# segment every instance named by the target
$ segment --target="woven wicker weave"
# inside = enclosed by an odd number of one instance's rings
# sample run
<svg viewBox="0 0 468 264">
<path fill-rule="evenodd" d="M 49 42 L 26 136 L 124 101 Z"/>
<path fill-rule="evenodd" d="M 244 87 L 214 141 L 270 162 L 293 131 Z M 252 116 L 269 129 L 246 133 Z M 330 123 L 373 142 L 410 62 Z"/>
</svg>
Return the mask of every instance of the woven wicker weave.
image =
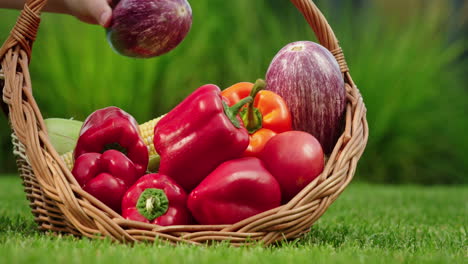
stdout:
<svg viewBox="0 0 468 264">
<path fill-rule="evenodd" d="M 320 43 L 332 52 L 340 65 L 346 85 L 347 96 L 346 121 L 345 129 L 328 160 L 322 174 L 305 188 L 287 204 L 252 217 L 232 225 L 197 225 L 164 227 L 126 220 L 81 189 L 71 173 L 49 142 L 42 115 L 33 97 L 31 80 L 28 67 L 32 52 L 32 47 L 40 21 L 40 12 L 47 0 L 28 0 L 18 20 L 9 37 L 0 50 L 1 67 L 0 72 L 0 87 L 3 87 L 3 110 L 9 114 L 10 124 L 13 130 L 14 153 L 17 158 L 17 164 L 32 211 L 39 229 L 94 238 L 108 237 L 116 241 L 125 242 L 166 240 L 172 243 L 184 242 L 198 244 L 214 241 L 229 241 L 233 246 L 259 242 L 267 245 L 280 240 L 297 237 L 308 231 L 313 224 L 339 196 L 352 179 L 359 159 L 364 151 L 368 135 L 368 129 L 365 116 L 366 110 L 361 96 L 350 75 L 342 51 L 332 30 L 324 17 L 311 0 L 291 0 L 305 18 L 314 31 Z"/>
</svg>

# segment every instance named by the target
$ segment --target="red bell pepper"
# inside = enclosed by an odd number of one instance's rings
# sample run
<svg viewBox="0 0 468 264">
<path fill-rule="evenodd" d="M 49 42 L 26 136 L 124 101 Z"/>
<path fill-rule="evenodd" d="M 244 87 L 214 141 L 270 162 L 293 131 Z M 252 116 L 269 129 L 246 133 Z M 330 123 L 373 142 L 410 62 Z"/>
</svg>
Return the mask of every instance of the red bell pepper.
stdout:
<svg viewBox="0 0 468 264">
<path fill-rule="evenodd" d="M 103 154 L 97 153 L 86 153 L 78 157 L 75 162 L 72 173 L 82 188 L 115 211 L 120 213 L 121 209 L 121 200 L 127 189 L 138 179 L 139 175 L 132 161 L 126 157 L 123 153 L 115 150 L 107 150 Z"/>
<path fill-rule="evenodd" d="M 186 205 L 187 195 L 183 189 L 172 179 L 165 175 L 164 174 L 147 174 L 142 177 L 127 191 L 122 200 L 122 216 L 127 219 L 143 222 L 155 224 L 163 226 L 174 225 L 185 225 L 191 223 L 191 217 Z"/>
<path fill-rule="evenodd" d="M 281 195 L 279 183 L 267 170 L 264 166 L 261 160 L 255 157 L 245 157 L 238 159 L 224 162 L 205 178 L 189 195 L 187 204 L 189 209 L 196 220 L 201 224 L 232 224 L 249 217 L 276 207 L 280 205 L 281 201 Z"/>
<path fill-rule="evenodd" d="M 196 90 L 160 120 L 155 127 L 154 136 L 154 144 L 156 152 L 160 155 L 161 159 L 159 172 L 174 178 L 188 193 L 196 186 L 213 170 L 222 162 L 239 157 L 242 155 L 249 143 L 248 131 L 241 125 L 241 120 L 237 115 L 239 110 L 244 104 L 252 101 L 251 97 L 245 98 L 229 108 L 221 95 L 220 87 L 213 85 L 205 85 Z"/>
<path fill-rule="evenodd" d="M 263 148 L 268 140 L 277 134 L 291 130 L 292 126 L 291 115 L 286 103 L 279 95 L 271 91 L 263 90 L 265 84 L 263 80 L 259 80 L 254 84 L 247 82 L 241 82 L 233 85 L 227 89 L 223 90 L 222 94 L 227 100 L 229 105 L 233 105 L 243 98 L 250 96 L 255 100 L 240 112 L 240 116 L 249 132 L 250 136 L 250 142 L 244 154 L 246 156 L 257 156 Z"/>
<path fill-rule="evenodd" d="M 82 154 L 90 152 L 101 153 L 109 149 L 117 149 L 127 155 L 134 164 L 139 175 L 143 175 L 146 171 L 149 158 L 148 149 L 144 142 L 140 137 L 138 124 L 132 116 L 124 111 L 116 107 L 107 107 L 98 110 L 89 115 L 82 126 L 74 153 L 75 160 Z"/>
</svg>

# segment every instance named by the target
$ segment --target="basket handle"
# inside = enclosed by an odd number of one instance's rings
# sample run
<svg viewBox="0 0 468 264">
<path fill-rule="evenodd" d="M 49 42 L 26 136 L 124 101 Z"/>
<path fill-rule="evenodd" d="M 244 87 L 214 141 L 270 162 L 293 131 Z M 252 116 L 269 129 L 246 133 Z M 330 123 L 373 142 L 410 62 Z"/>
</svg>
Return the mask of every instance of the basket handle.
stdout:
<svg viewBox="0 0 468 264">
<path fill-rule="evenodd" d="M 11 31 L 9 36 L 0 49 L 0 58 L 1 60 L 8 50 L 18 45 L 25 51 L 28 57 L 28 61 L 30 61 L 33 43 L 35 40 L 40 21 L 40 12 L 47 2 L 47 0 L 27 0 L 25 4 L 23 9 L 20 14 L 15 25 Z"/>
<path fill-rule="evenodd" d="M 343 52 L 335 35 L 332 29 L 326 19 L 322 13 L 314 3 L 313 0 L 290 0 L 303 15 L 306 20 L 313 30 L 320 44 L 329 50 L 333 54 L 337 61 L 340 67 L 341 72 L 345 73 L 350 72 L 346 62 Z"/>
</svg>

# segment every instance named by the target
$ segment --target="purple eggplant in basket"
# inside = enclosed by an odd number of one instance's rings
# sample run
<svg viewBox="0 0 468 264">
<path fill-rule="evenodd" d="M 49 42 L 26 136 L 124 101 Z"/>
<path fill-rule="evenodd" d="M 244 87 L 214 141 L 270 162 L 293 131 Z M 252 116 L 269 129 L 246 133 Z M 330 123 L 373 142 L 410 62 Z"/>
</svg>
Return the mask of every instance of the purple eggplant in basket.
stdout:
<svg viewBox="0 0 468 264">
<path fill-rule="evenodd" d="M 346 105 L 346 93 L 343 75 L 336 60 L 330 52 L 321 45 L 308 41 L 300 41 L 288 44 L 278 52 L 272 61 L 267 72 L 266 80 L 267 84 L 266 88 L 280 95 L 286 102 L 291 112 L 293 129 L 308 132 L 318 139 L 325 153 L 331 153 L 336 142 L 343 130 L 344 116 Z"/>
</svg>

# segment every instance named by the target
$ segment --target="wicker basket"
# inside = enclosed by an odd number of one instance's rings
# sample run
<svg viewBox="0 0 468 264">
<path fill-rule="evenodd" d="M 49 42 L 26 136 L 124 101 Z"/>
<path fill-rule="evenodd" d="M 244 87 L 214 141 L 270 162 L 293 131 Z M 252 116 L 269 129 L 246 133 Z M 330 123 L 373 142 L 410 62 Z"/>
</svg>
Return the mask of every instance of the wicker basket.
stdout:
<svg viewBox="0 0 468 264">
<path fill-rule="evenodd" d="M 0 49 L 0 87 L 3 87 L 3 110 L 8 114 L 13 133 L 14 154 L 17 158 L 17 164 L 32 211 L 39 229 L 49 231 L 93 238 L 107 238 L 122 242 L 152 241 L 160 239 L 173 243 L 183 242 L 198 244 L 216 241 L 228 241 L 233 245 L 242 245 L 261 242 L 265 245 L 281 240 L 295 238 L 309 231 L 313 224 L 339 196 L 352 179 L 359 159 L 364 151 L 368 136 L 367 122 L 365 117 L 366 111 L 361 95 L 352 80 L 341 49 L 333 32 L 323 15 L 311 0 L 291 0 L 305 18 L 314 31 L 320 43 L 332 52 L 340 65 L 346 85 L 347 96 L 346 121 L 345 129 L 326 163 L 323 173 L 306 187 L 287 204 L 249 218 L 232 225 L 205 225 L 171 226 L 165 227 L 126 220 L 80 188 L 70 171 L 58 154 L 50 144 L 42 116 L 33 96 L 31 80 L 28 67 L 31 56 L 32 48 L 40 21 L 40 12 L 47 0 L 28 0 L 9 37 Z"/>
</svg>

